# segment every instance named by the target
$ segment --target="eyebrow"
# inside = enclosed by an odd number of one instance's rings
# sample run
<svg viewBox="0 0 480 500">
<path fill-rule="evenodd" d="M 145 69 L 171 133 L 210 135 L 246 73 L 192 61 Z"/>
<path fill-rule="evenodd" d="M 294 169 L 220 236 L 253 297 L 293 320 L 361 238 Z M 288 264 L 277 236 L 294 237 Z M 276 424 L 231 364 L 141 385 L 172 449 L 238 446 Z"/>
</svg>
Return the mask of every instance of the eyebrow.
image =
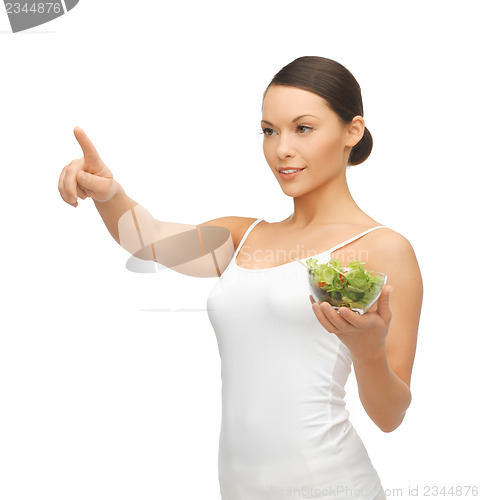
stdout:
<svg viewBox="0 0 480 500">
<path fill-rule="evenodd" d="M 318 119 L 319 118 L 314 115 L 308 114 L 303 114 L 293 119 L 292 122 L 293 123 L 299 119 L 306 116 L 311 116 Z M 261 120 L 261 124 L 262 122 L 273 126 L 273 124 L 265 120 Z"/>
</svg>

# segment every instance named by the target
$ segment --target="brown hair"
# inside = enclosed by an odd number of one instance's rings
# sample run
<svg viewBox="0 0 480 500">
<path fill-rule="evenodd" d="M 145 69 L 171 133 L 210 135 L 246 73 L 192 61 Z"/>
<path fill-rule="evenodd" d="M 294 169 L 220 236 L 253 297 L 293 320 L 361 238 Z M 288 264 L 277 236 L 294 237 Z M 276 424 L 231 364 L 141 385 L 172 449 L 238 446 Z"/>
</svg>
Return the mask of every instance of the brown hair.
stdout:
<svg viewBox="0 0 480 500">
<path fill-rule="evenodd" d="M 294 60 L 282 68 L 273 78 L 264 92 L 262 102 L 269 87 L 273 85 L 281 85 L 295 87 L 315 93 L 324 99 L 331 110 L 335 112 L 345 124 L 350 123 L 354 116 L 359 115 L 363 117 L 363 106 L 360 86 L 352 74 L 342 65 L 334 60 L 317 56 L 303 56 Z M 362 139 L 352 148 L 348 159 L 347 166 L 356 165 L 365 161 L 371 153 L 373 141 L 370 131 L 365 127 Z"/>
</svg>

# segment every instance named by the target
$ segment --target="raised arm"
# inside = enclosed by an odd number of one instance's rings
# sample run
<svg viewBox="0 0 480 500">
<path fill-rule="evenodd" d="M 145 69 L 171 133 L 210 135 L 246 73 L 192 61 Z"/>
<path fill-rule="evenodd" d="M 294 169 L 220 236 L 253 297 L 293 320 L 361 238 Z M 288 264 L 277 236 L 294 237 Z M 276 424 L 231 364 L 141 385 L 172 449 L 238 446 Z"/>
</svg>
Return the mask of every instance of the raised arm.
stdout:
<svg viewBox="0 0 480 500">
<path fill-rule="evenodd" d="M 101 159 L 94 145 L 82 129 L 76 127 L 73 132 L 82 149 L 84 157 L 73 161 L 62 170 L 59 181 L 59 191 L 64 201 L 76 207 L 78 197 L 84 199 L 91 197 L 108 230 L 115 241 L 132 255 L 126 265 L 130 270 L 140 272 L 155 272 L 155 267 L 142 265 L 139 261 L 150 261 L 184 274 L 199 277 L 215 277 L 221 275 L 233 256 L 238 232 L 242 230 L 246 217 L 223 217 L 195 225 L 158 221 L 143 207 L 127 195 L 122 186 L 113 178 L 113 174 Z"/>
</svg>

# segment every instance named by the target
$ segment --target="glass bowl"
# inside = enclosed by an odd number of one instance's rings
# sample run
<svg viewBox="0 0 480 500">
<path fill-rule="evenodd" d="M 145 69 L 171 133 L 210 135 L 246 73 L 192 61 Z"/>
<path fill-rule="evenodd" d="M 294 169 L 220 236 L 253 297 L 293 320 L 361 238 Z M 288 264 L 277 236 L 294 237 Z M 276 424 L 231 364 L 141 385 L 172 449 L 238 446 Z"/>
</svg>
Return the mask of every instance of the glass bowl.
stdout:
<svg viewBox="0 0 480 500">
<path fill-rule="evenodd" d="M 336 273 L 335 280 L 336 280 L 337 290 L 329 292 L 325 282 L 319 282 L 311 268 L 307 269 L 310 290 L 313 297 L 317 302 L 327 302 L 331 304 L 333 308 L 337 310 L 341 307 L 346 307 L 359 314 L 363 314 L 376 302 L 380 295 L 383 287 L 387 281 L 387 276 L 379 272 L 364 269 L 370 276 L 374 277 L 369 286 L 366 290 L 361 290 L 351 285 L 348 280 L 348 274 L 350 270 L 348 267 L 341 267 L 340 270 L 342 274 Z"/>
</svg>

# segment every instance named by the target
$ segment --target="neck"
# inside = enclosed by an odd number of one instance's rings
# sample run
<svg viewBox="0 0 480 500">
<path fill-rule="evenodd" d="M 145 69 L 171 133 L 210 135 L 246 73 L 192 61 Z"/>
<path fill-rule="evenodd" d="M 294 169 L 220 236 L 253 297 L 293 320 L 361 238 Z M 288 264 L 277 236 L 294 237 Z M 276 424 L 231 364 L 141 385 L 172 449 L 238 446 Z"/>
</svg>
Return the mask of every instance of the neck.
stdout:
<svg viewBox="0 0 480 500">
<path fill-rule="evenodd" d="M 316 189 L 305 194 L 294 198 L 294 212 L 287 221 L 293 227 L 298 229 L 329 224 L 343 224 L 350 223 L 361 220 L 365 215 L 355 202 L 349 190 L 346 177 L 345 168 L 340 175 L 323 184 Z"/>
</svg>

